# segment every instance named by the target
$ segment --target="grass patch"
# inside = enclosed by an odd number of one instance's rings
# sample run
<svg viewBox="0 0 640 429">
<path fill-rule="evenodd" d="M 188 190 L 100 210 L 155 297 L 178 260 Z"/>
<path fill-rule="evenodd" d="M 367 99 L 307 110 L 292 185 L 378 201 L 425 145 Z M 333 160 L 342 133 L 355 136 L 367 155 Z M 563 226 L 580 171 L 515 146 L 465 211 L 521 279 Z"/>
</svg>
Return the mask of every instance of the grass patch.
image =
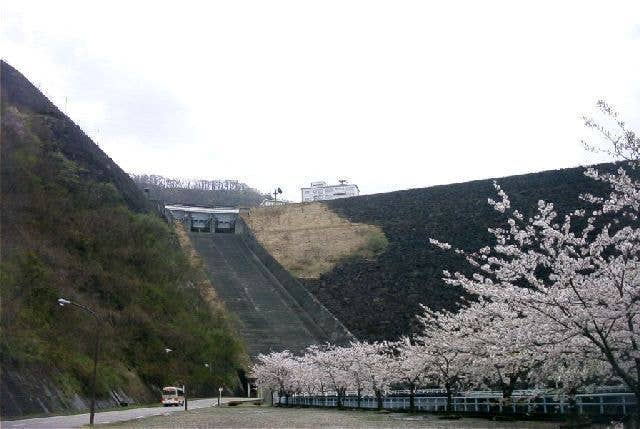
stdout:
<svg viewBox="0 0 640 429">
<path fill-rule="evenodd" d="M 329 272 L 340 262 L 353 258 L 374 259 L 386 250 L 388 241 L 380 226 L 351 222 L 330 210 L 324 203 L 316 202 L 253 209 L 243 217 L 263 247 L 284 267 L 295 276 L 299 278 L 317 279 L 323 274 Z"/>
</svg>

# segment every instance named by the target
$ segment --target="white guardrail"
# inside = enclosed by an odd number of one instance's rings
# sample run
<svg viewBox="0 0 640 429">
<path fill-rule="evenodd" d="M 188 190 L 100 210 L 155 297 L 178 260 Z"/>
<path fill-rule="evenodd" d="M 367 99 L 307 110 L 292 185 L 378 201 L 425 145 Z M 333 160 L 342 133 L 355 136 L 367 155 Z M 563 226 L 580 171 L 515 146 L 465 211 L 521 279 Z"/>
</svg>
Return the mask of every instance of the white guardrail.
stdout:
<svg viewBox="0 0 640 429">
<path fill-rule="evenodd" d="M 569 410 L 568 398 L 564 395 L 557 395 L 548 392 L 527 390 L 514 392 L 511 403 L 503 404 L 501 392 L 487 391 L 458 392 L 452 399 L 454 410 L 462 412 L 476 412 L 499 413 L 507 412 L 531 414 L 535 413 L 552 414 L 563 414 Z M 599 389 L 593 393 L 582 393 L 576 395 L 576 406 L 580 414 L 616 416 L 628 415 L 635 409 L 636 403 L 634 394 L 626 392 L 611 392 L 606 389 Z M 282 397 L 276 397 L 274 403 L 292 406 L 337 407 L 337 395 L 319 396 L 293 395 L 288 398 Z M 446 398 L 439 389 L 420 390 L 415 397 L 415 409 L 419 411 L 445 411 L 447 402 Z M 383 400 L 383 409 L 409 410 L 410 404 L 409 391 L 392 391 Z M 370 409 L 378 408 L 376 397 L 362 396 L 359 408 Z M 349 393 L 342 400 L 343 406 L 349 408 L 358 408 L 358 397 Z"/>
</svg>

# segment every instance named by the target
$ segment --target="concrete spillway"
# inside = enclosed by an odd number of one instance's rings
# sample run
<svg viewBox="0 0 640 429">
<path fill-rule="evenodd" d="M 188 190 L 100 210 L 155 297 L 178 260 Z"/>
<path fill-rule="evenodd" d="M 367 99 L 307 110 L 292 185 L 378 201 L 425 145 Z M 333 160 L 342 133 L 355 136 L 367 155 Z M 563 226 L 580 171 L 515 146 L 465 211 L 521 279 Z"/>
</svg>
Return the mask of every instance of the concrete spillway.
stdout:
<svg viewBox="0 0 640 429">
<path fill-rule="evenodd" d="M 312 344 L 326 342 L 332 340 L 313 318 L 286 289 L 245 243 L 239 234 L 207 234 L 191 233 L 190 237 L 194 246 L 204 261 L 210 278 L 218 294 L 224 301 L 227 308 L 239 318 L 241 323 L 240 329 L 252 356 L 262 353 L 287 349 L 296 352 Z"/>
</svg>

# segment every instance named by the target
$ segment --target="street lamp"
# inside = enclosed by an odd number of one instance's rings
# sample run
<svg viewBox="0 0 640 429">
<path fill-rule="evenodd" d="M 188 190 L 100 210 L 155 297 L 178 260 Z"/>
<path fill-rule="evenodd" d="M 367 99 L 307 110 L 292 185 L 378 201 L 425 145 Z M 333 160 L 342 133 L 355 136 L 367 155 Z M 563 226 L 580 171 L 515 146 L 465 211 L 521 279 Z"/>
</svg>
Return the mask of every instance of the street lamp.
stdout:
<svg viewBox="0 0 640 429">
<path fill-rule="evenodd" d="M 281 188 L 279 187 L 276 189 L 275 189 L 273 193 L 274 197 L 274 205 L 277 205 L 277 198 L 278 194 L 282 194 L 283 192 Z"/>
<path fill-rule="evenodd" d="M 83 305 L 64 298 L 59 298 L 57 301 L 59 306 L 71 305 L 77 307 L 90 314 L 95 318 L 96 325 L 95 332 L 94 362 L 92 380 L 90 414 L 90 423 L 91 427 L 94 423 L 95 409 L 95 402 L 96 380 L 99 348 L 100 336 L 100 321 L 96 313 L 91 309 Z"/>
<path fill-rule="evenodd" d="M 188 408 L 188 402 L 187 398 L 186 387 L 184 383 L 182 387 L 184 398 L 184 409 L 187 410 Z M 174 351 L 173 349 L 166 347 L 165 349 L 165 353 L 168 354 Z"/>
</svg>

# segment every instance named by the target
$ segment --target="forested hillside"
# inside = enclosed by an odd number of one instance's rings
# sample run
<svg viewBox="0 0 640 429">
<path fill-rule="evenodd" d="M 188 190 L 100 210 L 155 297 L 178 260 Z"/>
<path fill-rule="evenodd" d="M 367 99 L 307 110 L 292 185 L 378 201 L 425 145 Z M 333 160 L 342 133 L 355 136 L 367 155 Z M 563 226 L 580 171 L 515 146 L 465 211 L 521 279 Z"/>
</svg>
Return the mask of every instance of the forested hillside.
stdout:
<svg viewBox="0 0 640 429">
<path fill-rule="evenodd" d="M 177 204 L 207 206 L 211 207 L 218 206 L 252 207 L 260 204 L 265 197 L 258 191 L 243 183 L 233 180 L 203 180 L 179 178 L 172 178 L 156 175 L 140 175 L 132 174 L 131 176 L 141 190 L 148 189 L 151 199 L 163 201 L 168 204 Z"/>
<path fill-rule="evenodd" d="M 212 393 L 213 386 L 223 385 L 232 387 L 238 384 L 237 373 L 247 362 L 243 346 L 235 335 L 224 306 L 211 304 L 211 297 L 203 297 L 198 283 L 202 275 L 181 250 L 175 231 L 158 217 L 131 179 L 68 118 L 53 105 L 19 72 L 2 61 L 1 68 L 1 237 L 0 290 L 2 302 L 0 345 L 2 365 L 2 416 L 84 408 L 89 392 L 93 345 L 96 327 L 90 316 L 73 307 L 59 307 L 55 301 L 61 296 L 94 308 L 100 319 L 101 347 L 98 371 L 98 396 L 103 406 L 113 405 L 115 396 L 136 401 L 158 401 L 157 388 L 165 384 L 186 383 L 192 395 Z M 214 362 L 214 371 L 207 370 L 202 362 Z"/>
</svg>

